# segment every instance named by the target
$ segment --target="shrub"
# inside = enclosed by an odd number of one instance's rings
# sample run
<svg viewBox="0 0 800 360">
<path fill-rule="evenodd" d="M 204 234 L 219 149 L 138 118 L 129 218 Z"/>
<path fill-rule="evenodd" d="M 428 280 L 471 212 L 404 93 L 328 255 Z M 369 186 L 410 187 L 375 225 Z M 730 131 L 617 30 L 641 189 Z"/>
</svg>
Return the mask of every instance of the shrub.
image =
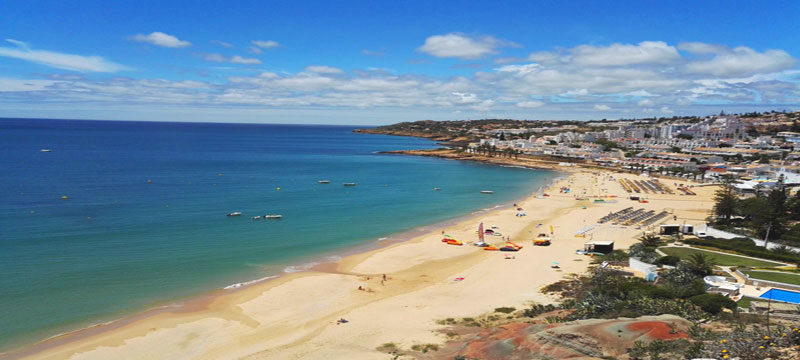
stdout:
<svg viewBox="0 0 800 360">
<path fill-rule="evenodd" d="M 681 257 L 668 255 L 669 256 L 664 256 L 658 259 L 656 262 L 657 265 L 664 265 L 675 266 L 680 262 L 680 258 Z"/>
<path fill-rule="evenodd" d="M 429 351 L 438 351 L 439 349 L 439 345 L 435 344 L 414 344 L 416 345 L 412 345 L 411 349 L 415 351 L 420 351 L 418 352 L 426 353 Z"/>
<path fill-rule="evenodd" d="M 736 310 L 736 303 L 732 300 L 725 296 L 717 294 L 702 294 L 691 297 L 690 300 L 693 304 L 700 306 L 703 311 L 712 314 L 718 314 L 723 308 L 727 308 L 731 310 Z"/>
<path fill-rule="evenodd" d="M 516 308 L 512 307 L 498 307 L 500 308 L 495 308 L 495 312 L 499 312 L 501 313 L 508 314 L 516 310 Z"/>
<path fill-rule="evenodd" d="M 616 263 L 625 262 L 629 259 L 629 255 L 625 251 L 621 250 L 615 250 L 611 252 L 602 256 L 596 257 L 594 262 L 597 263 L 604 261 L 607 261 L 611 263 Z"/>
<path fill-rule="evenodd" d="M 526 317 L 535 317 L 543 313 L 544 313 L 556 310 L 556 306 L 549 304 L 547 305 L 535 304 L 526 309 L 523 310 L 523 315 Z"/>
</svg>

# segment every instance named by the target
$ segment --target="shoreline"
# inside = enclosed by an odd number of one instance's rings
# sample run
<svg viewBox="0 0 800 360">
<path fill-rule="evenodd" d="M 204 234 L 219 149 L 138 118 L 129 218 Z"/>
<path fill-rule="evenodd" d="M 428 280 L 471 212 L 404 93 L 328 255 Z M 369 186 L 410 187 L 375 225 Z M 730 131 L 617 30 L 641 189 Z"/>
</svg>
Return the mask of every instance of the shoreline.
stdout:
<svg viewBox="0 0 800 360">
<path fill-rule="evenodd" d="M 532 192 L 521 196 L 483 208 L 460 214 L 448 219 L 422 225 L 386 235 L 376 239 L 365 239 L 362 243 L 351 245 L 294 262 L 280 265 L 283 269 L 275 274 L 230 284 L 187 296 L 163 300 L 116 316 L 111 315 L 106 319 L 94 322 L 88 321 L 78 327 L 55 334 L 32 343 L 25 343 L 8 349 L 4 352 L 0 352 L 0 360 L 21 358 L 37 352 L 39 348 L 45 349 L 106 331 L 110 331 L 137 321 L 164 313 L 174 312 L 178 313 L 197 309 L 199 304 L 211 302 L 214 298 L 281 279 L 288 276 L 317 272 L 338 273 L 339 263 L 345 258 L 375 251 L 412 240 L 435 228 L 446 227 L 499 209 L 510 208 L 512 204 L 532 196 Z M 545 181 L 541 186 L 546 188 L 551 186 L 567 173 L 561 170 L 528 168 L 534 170 L 545 170 L 553 172 L 555 176 Z"/>
<path fill-rule="evenodd" d="M 504 234 L 511 234 L 512 241 L 526 241 L 530 236 L 524 232 L 542 231 L 533 226 L 536 221 L 547 221 L 558 228 L 563 227 L 564 229 L 578 225 L 568 217 L 561 219 L 570 212 L 582 211 L 570 196 L 553 195 L 550 199 L 536 199 L 534 193 L 516 202 L 528 208 L 527 204 L 534 204 L 542 201 L 554 204 L 529 210 L 531 217 L 522 222 L 507 218 L 515 209 L 500 205 L 485 211 L 480 211 L 468 214 L 440 223 L 422 226 L 411 231 L 426 234 L 415 234 L 408 239 L 404 239 L 382 245 L 379 241 L 368 243 L 376 248 L 344 256 L 336 262 L 318 264 L 310 270 L 296 273 L 282 275 L 276 278 L 256 282 L 227 290 L 218 289 L 207 295 L 207 300 L 195 302 L 187 301 L 179 308 L 164 308 L 154 312 L 147 312 L 124 318 L 111 324 L 101 324 L 85 329 L 55 337 L 36 344 L 1 355 L 0 357 L 17 358 L 44 356 L 48 358 L 65 358 L 67 354 L 100 353 L 86 358 L 102 358 L 103 349 L 114 348 L 114 344 L 124 347 L 127 343 L 126 339 L 137 339 L 146 338 L 151 328 L 141 332 L 133 331 L 144 323 L 153 323 L 162 325 L 151 329 L 157 329 L 168 330 L 181 324 L 195 323 L 203 319 L 211 319 L 223 309 L 224 318 L 236 322 L 249 323 L 257 328 L 264 327 L 269 339 L 282 338 L 274 334 L 275 326 L 270 325 L 269 321 L 263 322 L 257 319 L 254 323 L 241 318 L 263 318 L 268 319 L 274 317 L 270 312 L 264 313 L 264 307 L 271 308 L 270 304 L 258 300 L 282 287 L 288 287 L 293 290 L 303 289 L 308 290 L 309 286 L 305 282 L 313 283 L 325 289 L 329 292 L 338 293 L 341 303 L 339 307 L 334 306 L 336 315 L 318 316 L 324 314 L 316 314 L 312 316 L 303 316 L 302 306 L 298 305 L 298 312 L 284 309 L 272 309 L 281 312 L 287 312 L 291 314 L 288 318 L 300 317 L 308 322 L 313 323 L 318 327 L 317 337 L 324 332 L 339 329 L 326 321 L 330 321 L 331 316 L 336 316 L 345 310 L 355 311 L 351 304 L 360 304 L 368 307 L 375 306 L 370 304 L 395 303 L 398 297 L 406 297 L 417 292 L 429 290 L 443 296 L 442 292 L 437 292 L 441 287 L 451 285 L 447 279 L 452 273 L 467 272 L 476 267 L 483 267 L 488 262 L 493 263 L 498 263 L 498 257 L 496 253 L 477 251 L 472 247 L 449 247 L 441 248 L 441 243 L 434 245 L 440 236 L 439 231 L 457 234 L 459 238 L 466 238 L 473 228 L 475 222 L 488 218 L 499 224 Z M 296 352 L 288 349 L 303 349 L 303 345 L 294 341 L 278 341 L 272 346 L 268 342 L 258 341 L 245 348 L 237 348 L 239 355 L 227 355 L 230 348 L 225 351 L 226 357 L 235 358 L 247 356 L 257 349 L 256 353 L 266 352 L 273 355 L 283 355 Z M 527 292 L 510 296 L 504 296 L 505 300 L 498 306 L 511 305 L 506 302 L 513 302 L 528 301 L 533 298 L 542 301 L 548 301 L 547 297 L 538 294 L 538 286 L 534 293 Z M 391 277 L 389 283 L 393 283 L 396 277 L 402 280 L 401 290 L 378 287 L 374 280 L 370 281 L 370 276 L 377 276 L 382 273 L 389 273 Z M 357 291 L 353 294 L 354 284 L 362 284 L 380 289 L 375 299 L 363 303 L 362 294 Z M 575 176 L 575 172 L 584 173 L 583 169 L 577 169 L 573 168 L 568 178 L 555 181 L 549 185 L 548 190 L 556 189 L 557 186 L 582 181 Z M 304 297 L 293 299 L 291 291 L 278 294 L 277 300 L 291 307 L 296 306 L 296 301 L 315 302 Z M 523 258 L 534 254 L 541 249 L 550 250 L 563 244 L 558 243 L 548 249 L 543 248 L 537 249 L 529 245 L 519 253 L 515 253 L 516 257 Z M 465 314 L 471 314 L 478 310 L 487 310 L 486 304 L 469 306 L 460 303 L 461 308 L 458 312 Z M 294 330 L 296 336 L 308 340 L 306 337 L 315 338 L 312 334 L 307 334 L 290 326 L 284 329 L 290 333 Z M 604 205 L 586 204 L 590 211 L 597 214 L 604 213 Z M 410 332 L 412 338 L 433 338 L 426 332 L 422 333 L 417 329 Z M 584 270 L 586 266 L 577 266 L 573 263 L 564 265 L 565 270 L 570 268 L 580 272 Z M 472 286 L 479 290 L 498 286 L 498 284 L 485 283 Z M 438 246 L 445 255 L 430 254 L 429 246 Z M 571 236 L 560 236 L 568 250 L 575 245 L 565 243 L 570 240 Z M 515 261 L 499 260 L 499 264 L 493 264 L 497 266 L 505 266 L 519 262 Z M 338 286 L 331 286 L 328 282 L 345 284 L 347 291 L 342 292 Z M 214 324 L 199 325 L 194 330 L 214 328 Z M 129 357 L 135 357 L 136 351 L 133 347 L 124 353 Z M 179 357 L 194 357 L 187 353 L 180 352 L 173 354 Z M 428 279 L 422 280 L 416 279 L 411 275 L 419 274 Z M 206 352 L 201 357 L 216 358 L 213 354 Z M 572 251 L 565 252 L 561 249 L 559 257 L 568 254 Z M 484 299 L 481 303 L 493 303 L 491 299 Z M 488 276 L 479 273 L 473 275 L 479 278 Z M 422 327 L 432 327 L 427 322 L 423 321 Z M 542 285 L 553 282 L 543 278 Z M 242 331 L 247 334 L 247 329 L 237 329 L 234 333 Z M 545 278 L 553 278 L 552 269 L 550 272 Z M 374 345 L 361 350 L 374 350 Z M 253 301 L 257 302 L 261 306 L 251 306 Z M 533 220 L 535 215 L 539 215 L 538 220 Z M 625 204 L 621 203 L 614 207 L 620 207 Z M 470 294 L 469 289 L 461 290 Z M 603 176 L 607 176 L 608 172 L 602 172 Z M 578 243 L 583 243 L 582 239 L 578 238 Z M 109 343 L 107 339 L 117 339 Z M 588 189 L 592 184 L 585 183 Z M 561 277 L 557 273 L 556 280 Z M 466 230 L 461 229 L 467 224 Z M 417 320 L 416 325 L 421 326 Z M 231 309 L 236 309 L 233 314 Z M 437 230 L 431 232 L 431 228 Z M 404 260 L 399 262 L 397 258 Z M 431 306 L 428 304 L 420 306 Z M 481 294 L 482 290 L 476 293 Z M 486 239 L 490 241 L 496 239 Z M 80 346 L 83 341 L 84 345 Z"/>
</svg>

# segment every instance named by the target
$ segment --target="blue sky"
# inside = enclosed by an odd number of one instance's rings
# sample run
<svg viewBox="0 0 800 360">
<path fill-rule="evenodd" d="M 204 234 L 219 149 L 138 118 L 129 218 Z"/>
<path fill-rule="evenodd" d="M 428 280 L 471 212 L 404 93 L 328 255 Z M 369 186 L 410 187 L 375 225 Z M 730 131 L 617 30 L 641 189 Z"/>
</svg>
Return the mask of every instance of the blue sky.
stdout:
<svg viewBox="0 0 800 360">
<path fill-rule="evenodd" d="M 74 2 L 22 0 L 0 2 L 0 117 L 32 117 L 140 120 L 341 124 L 380 124 L 423 119 L 517 118 L 522 119 L 594 119 L 686 115 L 769 110 L 800 110 L 800 2 L 794 1 L 506 1 L 466 2 L 406 1 L 274 1 L 78 1 Z"/>
</svg>

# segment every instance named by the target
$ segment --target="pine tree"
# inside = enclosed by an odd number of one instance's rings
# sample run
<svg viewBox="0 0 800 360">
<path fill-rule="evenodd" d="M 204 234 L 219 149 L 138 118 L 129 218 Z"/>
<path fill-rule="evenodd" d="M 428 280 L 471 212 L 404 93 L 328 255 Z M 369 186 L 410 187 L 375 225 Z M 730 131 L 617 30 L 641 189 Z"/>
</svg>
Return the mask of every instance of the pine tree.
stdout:
<svg viewBox="0 0 800 360">
<path fill-rule="evenodd" d="M 714 197 L 715 203 L 713 210 L 716 217 L 724 219 L 725 223 L 728 223 L 734 214 L 736 213 L 738 198 L 733 189 L 733 181 L 732 177 L 725 177 L 723 180 L 723 185 L 721 189 L 717 190 Z"/>
</svg>

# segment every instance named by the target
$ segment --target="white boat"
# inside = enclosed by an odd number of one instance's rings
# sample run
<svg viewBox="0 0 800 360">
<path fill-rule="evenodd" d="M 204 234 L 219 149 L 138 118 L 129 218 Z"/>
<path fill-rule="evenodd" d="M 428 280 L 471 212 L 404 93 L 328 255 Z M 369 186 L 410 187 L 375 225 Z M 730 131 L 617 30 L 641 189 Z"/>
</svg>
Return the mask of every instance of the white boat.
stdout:
<svg viewBox="0 0 800 360">
<path fill-rule="evenodd" d="M 440 187 L 436 187 L 435 186 L 434 191 L 438 191 L 442 189 L 438 188 Z"/>
<path fill-rule="evenodd" d="M 263 218 L 268 219 L 281 219 L 282 217 L 282 215 L 278 214 L 268 214 L 263 216 L 265 217 Z"/>
<path fill-rule="evenodd" d="M 251 218 L 254 220 L 258 220 L 262 218 L 261 216 L 255 216 Z"/>
<path fill-rule="evenodd" d="M 328 180 L 318 180 L 318 183 L 321 184 L 328 184 L 332 181 Z"/>
<path fill-rule="evenodd" d="M 480 193 L 485 194 L 493 194 L 493 191 L 489 190 L 483 190 L 481 191 L 480 192 Z"/>
<path fill-rule="evenodd" d="M 357 184 L 353 182 L 347 182 L 349 183 L 345 183 L 342 185 L 347 186 L 356 186 Z"/>
<path fill-rule="evenodd" d="M 239 216 L 243 214 L 240 212 L 230 212 L 232 213 L 228 213 L 227 216 L 231 217 L 232 216 Z"/>
<path fill-rule="evenodd" d="M 41 149 L 40 152 L 52 152 L 52 150 L 50 149 Z"/>
</svg>

